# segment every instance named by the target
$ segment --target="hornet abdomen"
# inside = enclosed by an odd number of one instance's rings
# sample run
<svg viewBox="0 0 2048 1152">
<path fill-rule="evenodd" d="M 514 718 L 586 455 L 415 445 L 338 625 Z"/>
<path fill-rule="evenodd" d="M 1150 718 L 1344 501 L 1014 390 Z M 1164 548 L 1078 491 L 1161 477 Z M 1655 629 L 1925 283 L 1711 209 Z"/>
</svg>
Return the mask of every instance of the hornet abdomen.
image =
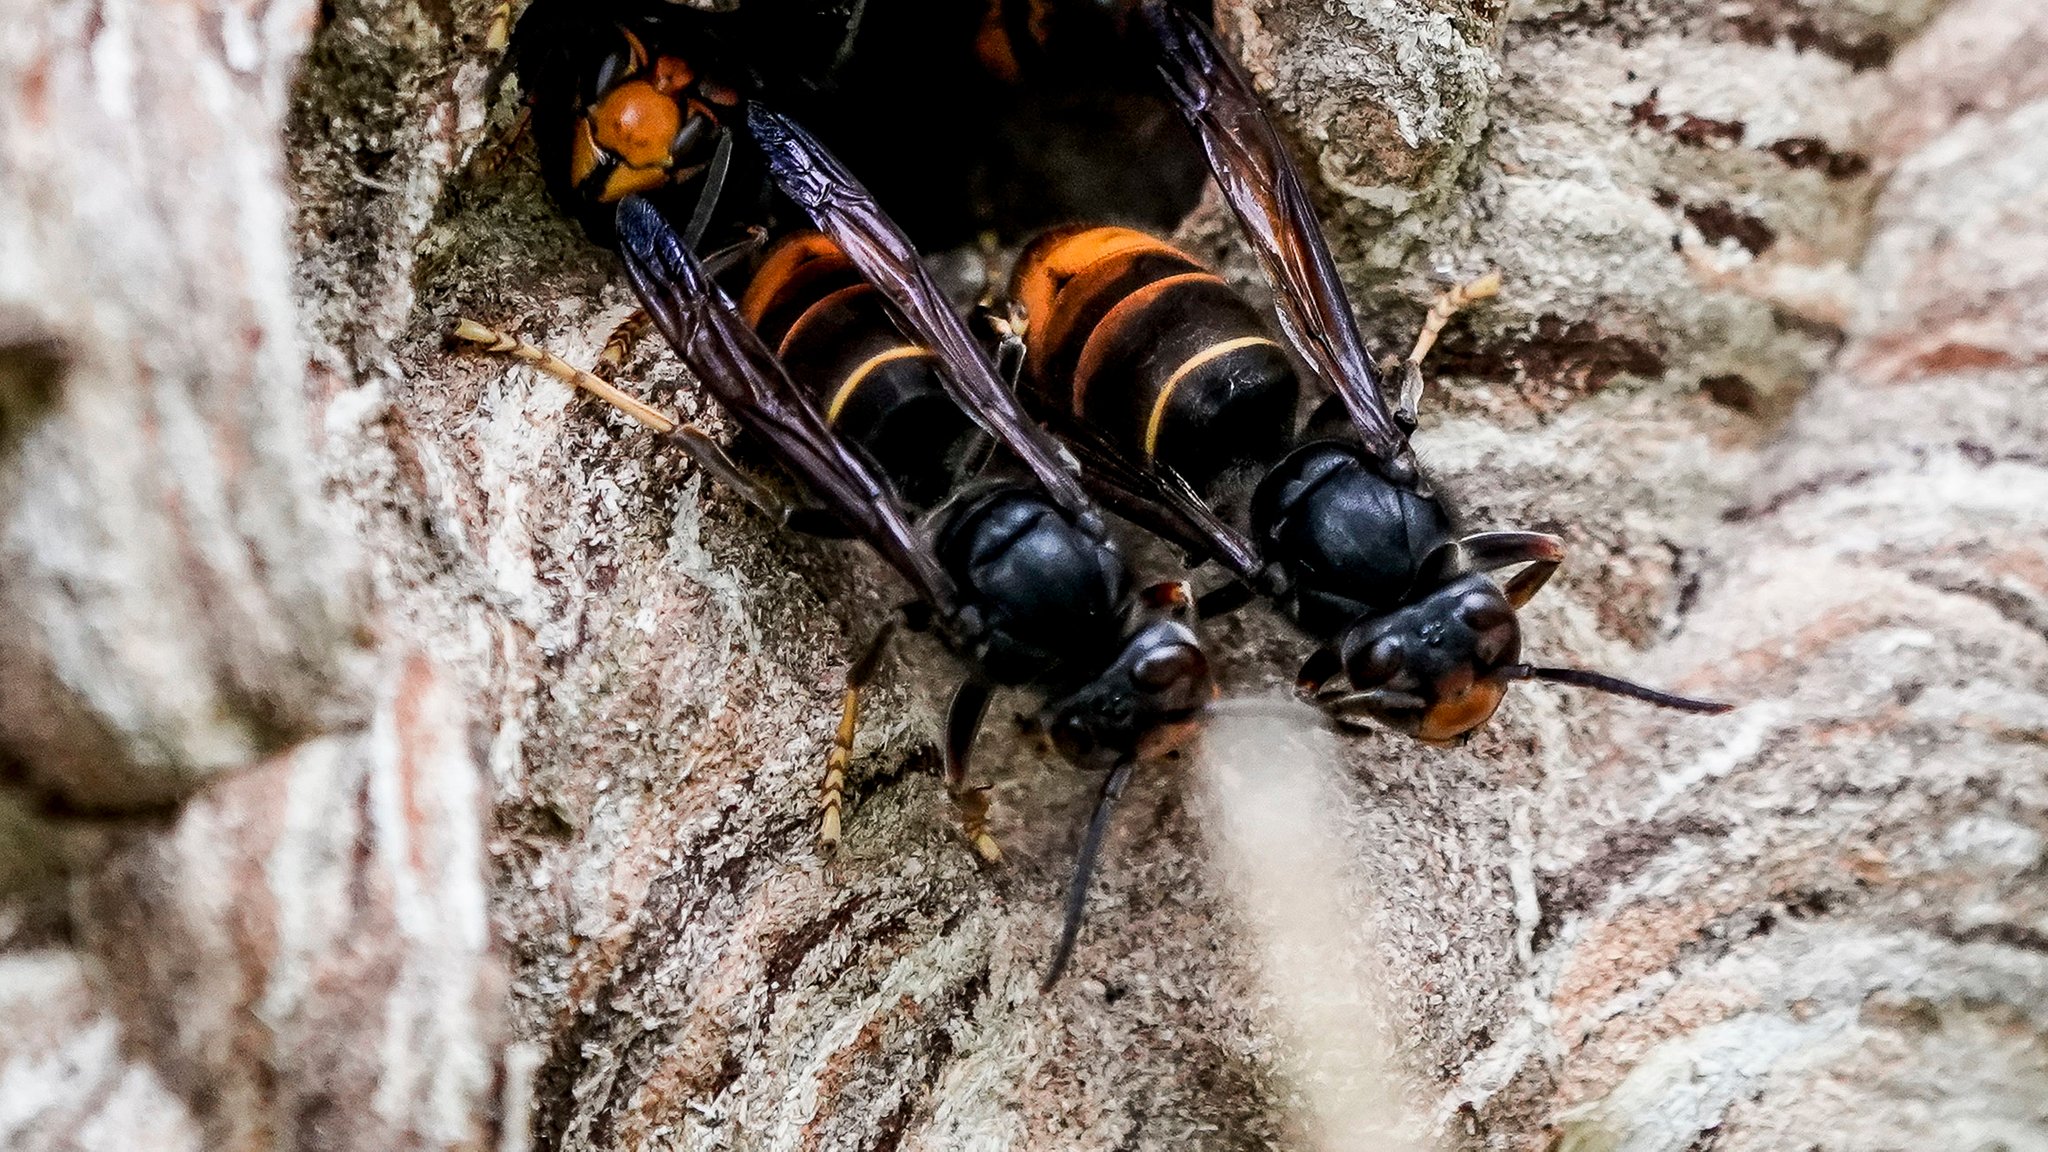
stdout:
<svg viewBox="0 0 2048 1152">
<path fill-rule="evenodd" d="M 832 241 L 815 231 L 788 235 L 771 249 L 746 288 L 741 313 L 785 363 L 793 378 L 816 396 L 828 422 L 871 457 L 909 505 L 927 509 L 944 498 L 976 440 L 976 428 L 946 392 L 935 354 L 900 335 L 879 292 L 857 271 Z"/>
<path fill-rule="evenodd" d="M 1070 415 L 1134 457 L 1169 467 L 1200 489 L 1231 463 L 1270 461 L 1291 441 L 1299 384 L 1291 364 L 1252 307 L 1203 264 L 1156 237 L 1119 227 L 1089 227 L 1048 232 L 1024 251 L 1013 274 L 1010 297 L 1025 315 L 1026 384 L 1039 404 Z"/>
</svg>

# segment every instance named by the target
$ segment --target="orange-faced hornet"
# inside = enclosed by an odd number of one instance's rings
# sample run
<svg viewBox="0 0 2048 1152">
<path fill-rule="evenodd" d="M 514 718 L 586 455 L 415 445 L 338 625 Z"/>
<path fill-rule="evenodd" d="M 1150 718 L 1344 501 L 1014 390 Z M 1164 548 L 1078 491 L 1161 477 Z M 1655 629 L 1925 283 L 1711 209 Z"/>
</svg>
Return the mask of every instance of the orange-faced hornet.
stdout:
<svg viewBox="0 0 2048 1152">
<path fill-rule="evenodd" d="M 614 207 L 628 193 L 646 194 L 693 239 L 763 222 L 765 188 L 756 158 L 743 147 L 745 101 L 756 96 L 795 116 L 862 173 L 889 209 L 921 239 L 956 245 L 987 229 L 1016 233 L 1071 215 L 1072 201 L 1087 194 L 1137 198 L 1176 214 L 1190 207 L 1202 173 L 1199 155 L 1184 145 L 1144 66 L 1124 49 L 1125 0 L 1009 0 L 937 5 L 896 0 L 783 0 L 705 12 L 670 0 L 533 0 L 512 31 L 507 61 L 519 80 L 546 182 L 555 201 L 599 243 L 610 245 Z M 1172 137 L 1147 166 L 1074 163 L 1072 149 L 1051 143 L 1085 133 L 1104 154 L 1132 135 Z"/>
<path fill-rule="evenodd" d="M 628 194 L 644 194 L 681 228 L 694 250 L 726 246 L 751 229 L 777 227 L 783 209 L 746 138 L 744 107 L 756 97 L 790 110 L 878 181 L 885 201 L 927 236 L 955 245 L 988 229 L 1030 230 L 1058 217 L 1062 173 L 1077 167 L 1094 173 L 1082 188 L 1117 179 L 1106 165 L 1058 165 L 1031 141 L 1086 125 L 1098 134 L 1138 126 L 1151 134 L 1178 130 L 1115 34 L 1122 6 L 1060 0 L 992 0 L 987 5 L 936 6 L 863 0 L 805 0 L 705 12 L 665 0 L 534 0 L 512 30 L 506 63 L 516 72 L 546 186 L 556 204 L 602 246 L 613 246 L 615 207 Z M 1118 191 L 1179 213 L 1190 206 L 1202 165 L 1194 149 L 1181 147 L 1155 171 L 1135 169 Z M 599 375 L 612 376 L 647 325 L 637 312 L 613 333 L 598 361 Z"/>
<path fill-rule="evenodd" d="M 701 11 L 664 0 L 533 0 L 512 31 L 508 59 L 519 81 L 548 190 L 559 206 L 601 244 L 611 244 L 615 208 L 628 194 L 646 195 L 687 225 L 693 240 L 703 238 L 717 212 L 720 224 L 762 224 L 766 187 L 756 162 L 734 143 L 746 98 L 763 95 L 790 100 L 831 87 L 833 67 L 843 58 L 858 27 L 852 13 L 832 3 L 749 5 L 732 12 Z"/>
</svg>

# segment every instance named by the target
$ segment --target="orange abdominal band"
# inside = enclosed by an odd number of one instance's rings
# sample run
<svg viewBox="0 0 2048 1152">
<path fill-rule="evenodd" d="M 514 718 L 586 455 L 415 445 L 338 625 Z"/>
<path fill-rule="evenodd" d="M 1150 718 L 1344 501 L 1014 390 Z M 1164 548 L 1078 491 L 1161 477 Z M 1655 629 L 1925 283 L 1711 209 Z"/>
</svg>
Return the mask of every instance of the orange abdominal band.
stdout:
<svg viewBox="0 0 2048 1152">
<path fill-rule="evenodd" d="M 1100 262 L 1136 248 L 1171 248 L 1152 236 L 1131 229 L 1116 227 L 1093 227 L 1066 236 L 1053 235 L 1040 244 L 1034 244 L 1013 278 L 1011 296 L 1023 309 L 1032 335 L 1051 339 L 1052 334 L 1044 331 L 1060 291 L 1067 283 Z"/>
<path fill-rule="evenodd" d="M 1185 272 L 1152 281 L 1125 296 L 1098 321 L 1087 338 L 1075 368 L 1072 410 L 1076 417 L 1084 416 L 1085 396 L 1091 379 L 1099 369 L 1115 334 L 1131 315 L 1149 306 L 1162 295 L 1179 285 L 1199 281 L 1221 281 L 1214 274 L 1206 272 Z"/>
<path fill-rule="evenodd" d="M 844 258 L 836 244 L 826 236 L 815 232 L 794 233 L 775 243 L 769 250 L 744 292 L 740 308 L 742 316 L 750 326 L 759 327 L 769 310 L 781 302 L 783 292 L 808 266 L 818 261 L 829 260 L 844 263 Z"/>
</svg>

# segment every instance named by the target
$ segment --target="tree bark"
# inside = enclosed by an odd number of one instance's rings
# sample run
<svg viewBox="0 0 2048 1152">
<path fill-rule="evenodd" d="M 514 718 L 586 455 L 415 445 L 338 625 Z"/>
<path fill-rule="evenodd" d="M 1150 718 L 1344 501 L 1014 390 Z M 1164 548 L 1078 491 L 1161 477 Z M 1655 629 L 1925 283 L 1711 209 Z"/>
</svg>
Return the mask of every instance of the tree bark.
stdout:
<svg viewBox="0 0 2048 1152">
<path fill-rule="evenodd" d="M 864 719 L 844 851 L 828 866 L 811 850 L 813 802 L 846 662 L 898 588 L 855 550 L 786 540 L 622 420 L 523 370 L 445 346 L 452 318 L 469 313 L 587 361 L 631 303 L 615 263 L 554 215 L 492 75 L 487 4 L 15 3 L 0 52 L 0 995 L 0 1134 L 19 1148 L 1330 1148 L 1307 1020 L 1259 935 L 1266 914 L 1206 832 L 1230 822 L 1191 774 L 1142 775 L 1119 814 L 1071 977 L 1036 991 L 1091 786 L 1002 731 L 983 756 L 1007 863 L 976 866 L 931 775 L 943 658 L 915 646 L 891 663 Z M 1470 525 L 1559 532 L 1572 558 L 1524 616 L 1532 659 L 1604 668 L 1743 705 L 1711 720 L 1533 686 L 1458 750 L 1347 734 L 1324 819 L 1361 896 L 1347 943 L 1377 984 L 1407 1102 L 1431 1147 L 1522 1149 L 2048 1148 L 2048 405 L 2048 17 L 2030 0 L 1709 3 L 1224 0 L 1217 21 L 1294 135 L 1375 347 L 1401 346 L 1441 286 L 1498 267 L 1507 292 L 1446 334 L 1417 446 Z M 1303 646 L 1254 608 L 1211 632 L 1233 693 L 1284 684 Z M 1246 283 L 1252 263 L 1212 204 L 1181 235 Z M 652 350 L 631 367 L 635 387 L 698 401 L 672 357 Z"/>
</svg>

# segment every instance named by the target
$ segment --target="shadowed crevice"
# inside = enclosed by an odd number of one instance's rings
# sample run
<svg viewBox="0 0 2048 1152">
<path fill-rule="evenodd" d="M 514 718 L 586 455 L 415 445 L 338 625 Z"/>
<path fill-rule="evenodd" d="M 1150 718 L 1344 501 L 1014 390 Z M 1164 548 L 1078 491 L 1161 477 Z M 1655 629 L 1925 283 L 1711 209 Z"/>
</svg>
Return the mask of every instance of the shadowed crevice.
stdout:
<svg viewBox="0 0 2048 1152">
<path fill-rule="evenodd" d="M 0 455 L 8 454 L 29 429 L 46 417 L 54 409 L 72 360 L 60 341 L 44 337 L 0 344 Z"/>
</svg>

